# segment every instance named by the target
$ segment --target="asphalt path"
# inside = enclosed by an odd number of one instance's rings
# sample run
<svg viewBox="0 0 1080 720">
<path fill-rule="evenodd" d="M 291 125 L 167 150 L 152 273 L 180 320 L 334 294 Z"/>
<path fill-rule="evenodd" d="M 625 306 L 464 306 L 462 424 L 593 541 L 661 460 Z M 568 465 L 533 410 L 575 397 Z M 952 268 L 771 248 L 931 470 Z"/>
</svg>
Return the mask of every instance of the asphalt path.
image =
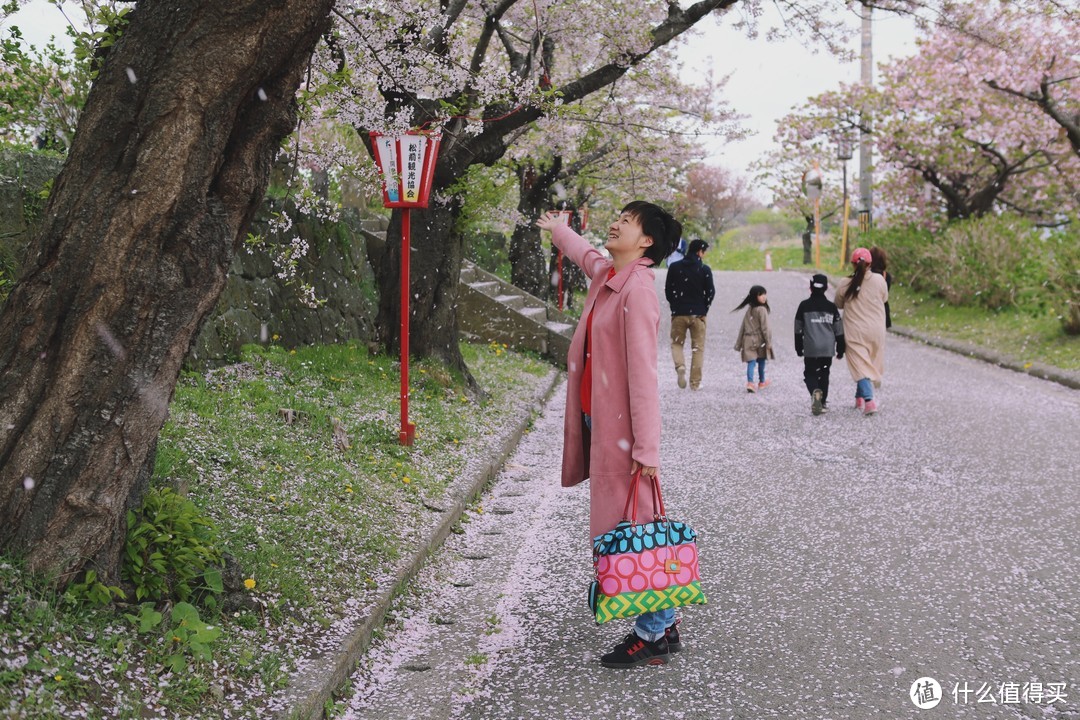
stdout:
<svg viewBox="0 0 1080 720">
<path fill-rule="evenodd" d="M 890 335 L 879 414 L 867 418 L 853 408 L 854 384 L 843 361 L 834 362 L 829 414 L 813 417 L 791 337 L 795 308 L 808 293 L 808 276 L 797 273 L 716 273 L 718 296 L 709 315 L 704 380 L 699 391 L 678 388 L 668 346 L 668 320 L 662 320 L 659 351 L 663 430 L 661 474 L 669 513 L 698 529 L 702 579 L 710 603 L 682 612 L 684 649 L 665 666 L 607 670 L 597 662 L 629 629 L 628 621 L 595 625 L 584 597 L 590 574 L 586 488 L 561 489 L 558 485 L 564 388 L 560 388 L 484 499 L 402 600 L 384 638 L 374 644 L 354 677 L 347 718 L 462 718 L 472 720 L 523 718 L 786 718 L 871 720 L 881 718 L 1080 718 L 1080 391 Z M 772 386 L 754 396 L 745 392 L 745 367 L 732 347 L 742 312 L 730 312 L 754 283 L 768 288 L 777 358 L 767 364 Z M 941 687 L 938 706 L 920 710 L 910 698 L 912 686 L 928 676 Z"/>
</svg>

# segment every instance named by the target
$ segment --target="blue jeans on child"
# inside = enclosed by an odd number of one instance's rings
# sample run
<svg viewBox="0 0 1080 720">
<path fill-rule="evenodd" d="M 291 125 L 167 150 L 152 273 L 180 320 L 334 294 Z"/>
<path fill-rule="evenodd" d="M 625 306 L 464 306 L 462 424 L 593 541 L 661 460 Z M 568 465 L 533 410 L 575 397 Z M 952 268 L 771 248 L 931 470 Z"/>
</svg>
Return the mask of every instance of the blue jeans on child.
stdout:
<svg viewBox="0 0 1080 720">
<path fill-rule="evenodd" d="M 867 378 L 863 378 L 857 381 L 856 398 L 862 398 L 866 400 L 871 400 L 873 397 L 873 386 L 871 380 Z"/>
<path fill-rule="evenodd" d="M 764 382 L 765 378 L 765 372 L 766 358 L 759 358 L 747 362 L 747 383 L 754 383 L 754 368 L 757 367 L 758 378 L 758 382 Z"/>
<path fill-rule="evenodd" d="M 655 642 L 665 635 L 665 630 L 673 624 L 675 619 L 675 609 L 665 609 L 644 614 L 638 617 L 635 624 L 635 633 L 644 640 Z"/>
</svg>

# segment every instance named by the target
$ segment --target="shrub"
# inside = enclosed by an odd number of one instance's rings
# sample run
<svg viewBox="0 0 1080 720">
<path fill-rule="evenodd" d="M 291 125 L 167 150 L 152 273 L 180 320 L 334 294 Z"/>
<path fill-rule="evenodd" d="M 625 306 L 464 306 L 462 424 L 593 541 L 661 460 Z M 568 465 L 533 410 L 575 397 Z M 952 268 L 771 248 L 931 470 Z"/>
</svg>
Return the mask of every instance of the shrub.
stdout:
<svg viewBox="0 0 1080 720">
<path fill-rule="evenodd" d="M 1067 329 L 1070 310 L 1080 304 L 1080 254 L 1074 231 L 1046 231 L 1017 216 L 1002 215 L 954 222 L 938 233 L 912 228 L 896 228 L 873 232 L 870 240 L 890 252 L 890 270 L 899 281 L 942 298 L 951 304 L 983 307 L 994 311 L 1013 308 L 1033 313 L 1053 312 L 1063 316 Z"/>
<path fill-rule="evenodd" d="M 196 598 L 214 598 L 223 591 L 221 573 L 223 558 L 218 546 L 218 534 L 215 526 L 192 502 L 169 488 L 151 488 L 147 494 L 143 507 L 127 514 L 128 531 L 122 568 L 122 578 L 134 583 L 136 601 L 175 599 L 186 601 Z"/>
</svg>

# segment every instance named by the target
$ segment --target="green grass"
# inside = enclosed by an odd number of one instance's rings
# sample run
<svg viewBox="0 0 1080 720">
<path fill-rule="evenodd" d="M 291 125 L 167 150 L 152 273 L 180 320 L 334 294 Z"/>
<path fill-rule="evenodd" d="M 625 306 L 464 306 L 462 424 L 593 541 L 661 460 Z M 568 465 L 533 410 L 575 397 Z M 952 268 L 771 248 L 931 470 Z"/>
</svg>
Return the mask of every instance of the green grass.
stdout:
<svg viewBox="0 0 1080 720">
<path fill-rule="evenodd" d="M 398 445 L 398 370 L 396 361 L 351 344 L 286 350 L 280 347 L 246 348 L 239 364 L 202 374 L 186 374 L 180 379 L 159 444 L 154 484 L 166 484 L 187 495 L 215 522 L 225 551 L 236 557 L 254 588 L 218 618 L 203 607 L 202 618 L 223 628 L 212 649 L 214 665 L 192 659 L 186 673 L 166 674 L 162 664 L 177 644 L 165 627 L 141 634 L 123 612 L 138 614 L 138 607 L 95 609 L 63 599 L 8 559 L 0 558 L 0 715 L 51 718 L 143 717 L 143 706 L 178 717 L 264 717 L 268 699 L 285 685 L 301 658 L 320 653 L 328 637 L 357 622 L 377 595 L 392 586 L 396 561 L 414 546 L 416 534 L 436 517 L 425 505 L 437 505 L 468 462 L 503 427 L 519 417 L 551 367 L 536 358 L 511 352 L 501 345 L 462 345 L 463 356 L 487 395 L 482 401 L 469 396 L 462 381 L 436 362 L 421 360 L 411 364 L 410 416 L 418 428 L 414 447 Z M 336 424 L 347 434 L 349 448 L 334 444 Z M 290 424 L 281 410 L 293 411 Z"/>
<path fill-rule="evenodd" d="M 1069 336 L 1063 332 L 1060 318 L 1050 311 L 1012 309 L 994 312 L 981 307 L 952 305 L 928 293 L 915 291 L 897 281 L 891 289 L 890 306 L 894 323 L 943 337 L 984 347 L 1013 358 L 1022 363 L 1039 362 L 1067 370 L 1080 370 L 1080 336 Z M 739 241 L 740 234 L 732 231 L 712 245 L 703 260 L 716 271 L 759 271 L 764 269 L 764 252 L 771 252 L 773 268 L 805 270 L 814 266 L 804 265 L 801 239 L 774 240 L 763 245 Z M 840 267 L 838 238 L 824 236 L 821 250 L 821 268 L 836 282 L 847 270 Z M 893 272 L 902 277 L 903 268 L 893 268 Z"/>
<path fill-rule="evenodd" d="M 890 292 L 890 307 L 894 323 L 944 337 L 986 347 L 1025 363 L 1038 362 L 1069 370 L 1080 370 L 1080 336 L 1065 335 L 1058 316 L 1048 313 L 1040 315 L 1013 309 L 994 312 L 981 308 L 951 305 L 926 293 L 917 292 L 895 282 Z"/>
<path fill-rule="evenodd" d="M 742 240 L 739 231 L 729 231 L 716 242 L 712 243 L 704 258 L 704 262 L 715 271 L 760 271 L 765 269 L 765 253 L 770 252 L 772 265 L 775 270 L 786 269 L 805 269 L 813 267 L 813 262 L 809 265 L 803 264 L 803 246 L 800 238 L 775 239 L 763 244 Z M 839 238 L 823 234 L 820 253 L 820 264 L 824 272 L 836 271 L 839 266 Z"/>
</svg>

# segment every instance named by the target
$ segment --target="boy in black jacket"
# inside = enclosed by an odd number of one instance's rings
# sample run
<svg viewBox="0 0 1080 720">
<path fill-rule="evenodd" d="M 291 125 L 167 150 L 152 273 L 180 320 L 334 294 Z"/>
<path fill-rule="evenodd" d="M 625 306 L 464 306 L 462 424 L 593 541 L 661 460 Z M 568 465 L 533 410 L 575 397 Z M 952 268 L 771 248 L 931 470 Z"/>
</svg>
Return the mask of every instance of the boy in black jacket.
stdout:
<svg viewBox="0 0 1080 720">
<path fill-rule="evenodd" d="M 829 279 L 824 274 L 815 274 L 810 282 L 811 296 L 800 303 L 795 316 L 795 347 L 797 355 L 804 358 L 804 380 L 812 399 L 812 414 L 819 415 L 827 410 L 827 402 L 830 370 L 834 351 L 837 359 L 842 359 L 845 351 L 845 343 L 841 318 L 836 305 L 825 297 Z"/>
</svg>

